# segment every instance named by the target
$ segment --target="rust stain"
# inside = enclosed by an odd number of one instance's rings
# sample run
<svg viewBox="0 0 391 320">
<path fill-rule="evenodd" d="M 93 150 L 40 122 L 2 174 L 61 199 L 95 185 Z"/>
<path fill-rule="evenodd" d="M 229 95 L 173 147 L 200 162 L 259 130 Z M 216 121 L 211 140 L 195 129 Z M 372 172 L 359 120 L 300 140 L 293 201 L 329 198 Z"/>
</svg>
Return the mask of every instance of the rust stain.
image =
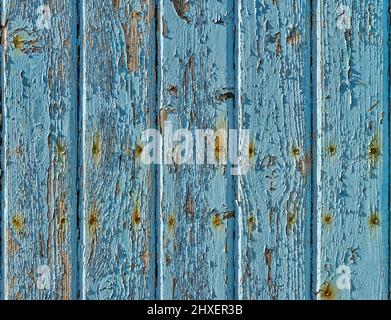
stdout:
<svg viewBox="0 0 391 320">
<path fill-rule="evenodd" d="M 92 155 L 95 165 L 97 165 L 100 163 L 101 157 L 102 144 L 101 135 L 100 137 L 99 133 L 95 132 L 93 136 L 92 149 Z"/>
<path fill-rule="evenodd" d="M 223 223 L 223 220 L 220 214 L 215 214 L 212 216 L 212 220 L 213 226 L 214 226 L 216 230 L 218 230 L 222 227 Z"/>
<path fill-rule="evenodd" d="M 250 233 L 254 231 L 255 231 L 256 227 L 256 218 L 254 216 L 250 216 L 248 219 L 247 224 L 248 224 L 248 228 L 250 232 Z"/>
<path fill-rule="evenodd" d="M 291 151 L 291 155 L 296 158 L 296 157 L 300 156 L 300 149 L 296 147 L 292 147 Z"/>
<path fill-rule="evenodd" d="M 326 226 L 330 226 L 333 222 L 333 217 L 331 213 L 325 213 L 323 216 L 323 224 Z"/>
<path fill-rule="evenodd" d="M 336 300 L 337 296 L 336 292 L 336 288 L 330 283 L 326 283 L 322 285 L 320 290 L 318 293 L 319 296 L 321 300 Z"/>
<path fill-rule="evenodd" d="M 137 159 L 141 158 L 143 151 L 143 146 L 139 143 L 137 143 L 135 149 L 135 158 Z"/>
<path fill-rule="evenodd" d="M 15 233 L 22 236 L 23 234 L 24 236 L 25 225 L 25 221 L 21 214 L 18 213 L 14 215 L 11 220 L 12 227 Z"/>
<path fill-rule="evenodd" d="M 134 227 L 136 227 L 140 224 L 142 220 L 141 215 L 141 209 L 139 205 L 138 205 L 133 209 L 132 216 L 132 223 Z"/>
<path fill-rule="evenodd" d="M 168 221 L 168 226 L 170 230 L 170 231 L 174 231 L 176 226 L 176 223 L 174 214 L 173 213 L 169 216 Z"/>
<path fill-rule="evenodd" d="M 336 155 L 337 150 L 337 146 L 333 143 L 332 142 L 328 144 L 327 148 L 327 152 L 330 157 L 332 157 Z"/>
<path fill-rule="evenodd" d="M 223 138 L 218 135 L 216 135 L 215 140 L 214 152 L 215 160 L 219 163 L 221 162 L 223 157 L 225 153 L 225 147 L 224 143 Z"/>
<path fill-rule="evenodd" d="M 373 230 L 378 228 L 380 225 L 380 217 L 378 212 L 374 212 L 370 214 L 368 218 L 368 224 L 370 228 L 371 229 Z"/>
<path fill-rule="evenodd" d="M 100 215 L 98 207 L 96 205 L 92 205 L 88 217 L 88 225 L 89 237 L 92 243 L 94 239 L 95 239 L 97 231 L 99 227 L 99 223 Z"/>
<path fill-rule="evenodd" d="M 370 165 L 375 166 L 378 162 L 381 155 L 381 145 L 379 135 L 375 135 L 371 141 L 369 145 L 369 149 L 368 152 Z"/>
<path fill-rule="evenodd" d="M 250 160 L 253 160 L 255 158 L 256 154 L 256 148 L 255 144 L 253 140 L 251 140 L 248 147 L 248 155 Z"/>
</svg>

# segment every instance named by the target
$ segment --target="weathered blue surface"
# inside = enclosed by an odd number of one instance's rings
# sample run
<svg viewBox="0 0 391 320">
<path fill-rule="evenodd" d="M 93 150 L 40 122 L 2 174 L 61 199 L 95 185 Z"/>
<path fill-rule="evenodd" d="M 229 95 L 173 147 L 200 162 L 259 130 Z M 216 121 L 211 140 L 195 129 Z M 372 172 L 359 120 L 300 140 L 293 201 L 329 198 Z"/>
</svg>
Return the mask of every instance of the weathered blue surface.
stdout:
<svg viewBox="0 0 391 320">
<path fill-rule="evenodd" d="M 319 299 L 388 299 L 389 289 L 389 108 L 389 58 L 388 54 L 389 20 L 389 1 L 353 1 L 347 4 L 346 13 L 350 18 L 351 24 L 344 28 L 338 28 L 337 21 L 342 18 L 336 10 L 339 1 L 317 1 L 315 9 L 316 32 L 317 36 L 314 59 L 316 64 L 316 126 L 317 148 L 315 153 L 316 159 L 316 183 L 317 187 L 316 216 L 316 290 Z M 350 269 L 351 277 L 351 288 L 341 290 L 336 282 L 340 276 L 338 268 L 344 265 Z"/>
<path fill-rule="evenodd" d="M 389 90 L 389 1 L 350 1 L 204 0 L 49 0 L 50 26 L 42 26 L 42 2 L 26 0 L 1 0 L 1 77 L 2 151 L 0 296 L 5 299 L 385 299 L 389 297 Z M 239 128 L 252 130 L 250 142 L 245 151 L 250 158 L 251 170 L 246 176 L 231 176 L 231 163 L 218 165 L 144 165 L 141 159 L 145 146 L 140 136 L 143 130 L 154 127 L 164 134 L 164 121 L 171 121 L 175 129 L 208 129 Z M 214 157 L 228 155 L 226 142 L 215 140 Z M 45 269 L 50 277 L 45 289 L 41 289 Z M 341 276 L 349 279 L 341 284 Z"/>
<path fill-rule="evenodd" d="M 158 297 L 166 299 L 225 299 L 233 296 L 232 262 L 233 200 L 230 196 L 232 185 L 227 177 L 229 171 L 225 165 L 208 165 L 200 166 L 190 165 L 176 166 L 162 166 L 160 172 L 160 208 L 159 261 L 160 265 Z M 233 105 L 233 98 L 221 99 L 234 93 L 232 50 L 233 52 L 233 3 L 229 1 L 190 1 L 183 7 L 184 0 L 171 1 L 160 1 L 159 58 L 160 83 L 159 92 L 159 105 L 160 125 L 166 120 L 172 121 L 174 128 L 203 129 L 219 129 L 228 128 Z M 215 153 L 225 153 L 226 147 L 222 141 L 220 146 L 215 146 Z"/>
<path fill-rule="evenodd" d="M 77 274 L 76 257 L 77 252 L 76 193 L 77 150 L 76 146 L 77 126 L 76 118 L 77 102 L 77 77 L 76 32 L 77 20 L 76 1 L 57 1 L 51 4 L 52 19 L 50 28 L 40 27 L 38 9 L 40 4 L 36 2 L 16 0 L 3 0 L 2 5 L 2 95 L 3 125 L 2 166 L 3 170 L 2 193 L 2 245 L 3 251 L 2 266 L 4 299 L 68 299 L 76 297 Z M 43 267 L 50 270 L 49 290 L 40 290 L 38 280 Z"/>
<path fill-rule="evenodd" d="M 309 1 L 288 2 L 270 1 L 254 1 L 241 0 L 238 5 L 237 57 L 238 125 L 244 129 L 251 129 L 251 138 L 248 148 L 251 170 L 247 175 L 238 177 L 237 189 L 238 223 L 238 272 L 237 285 L 239 298 L 250 299 L 304 299 L 310 297 L 309 277 L 310 239 L 309 235 L 311 168 L 311 159 L 309 139 L 311 131 L 310 60 L 310 35 L 309 22 L 310 18 Z"/>
<path fill-rule="evenodd" d="M 141 161 L 141 131 L 154 126 L 155 90 L 154 1 L 82 1 L 82 35 L 80 123 L 81 135 L 80 157 L 81 191 L 80 203 L 81 243 L 82 252 L 80 257 L 81 283 L 81 297 L 88 299 L 145 299 L 155 297 L 154 283 L 155 268 L 154 213 L 155 196 L 154 189 L 154 168 L 144 165 Z"/>
</svg>

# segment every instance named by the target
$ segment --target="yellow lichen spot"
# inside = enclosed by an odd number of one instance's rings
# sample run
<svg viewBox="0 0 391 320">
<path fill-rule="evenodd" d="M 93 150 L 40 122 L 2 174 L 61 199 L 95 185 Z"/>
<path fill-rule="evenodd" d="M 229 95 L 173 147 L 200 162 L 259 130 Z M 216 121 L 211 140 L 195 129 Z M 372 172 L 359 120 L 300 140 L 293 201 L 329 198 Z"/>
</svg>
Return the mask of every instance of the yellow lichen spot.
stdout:
<svg viewBox="0 0 391 320">
<path fill-rule="evenodd" d="M 88 216 L 88 225 L 90 240 L 92 240 L 95 238 L 97 231 L 99 227 L 99 210 L 94 204 L 91 209 Z"/>
<path fill-rule="evenodd" d="M 215 159 L 218 163 L 222 162 L 225 152 L 224 140 L 222 136 L 218 134 L 215 137 L 214 153 Z"/>
<path fill-rule="evenodd" d="M 56 142 L 57 152 L 60 156 L 64 157 L 66 154 L 66 148 L 65 144 L 64 144 L 59 140 L 61 139 L 57 139 Z"/>
<path fill-rule="evenodd" d="M 135 149 L 135 156 L 136 158 L 140 158 L 142 156 L 143 150 L 143 146 L 139 143 L 137 143 Z"/>
<path fill-rule="evenodd" d="M 248 155 L 250 160 L 251 160 L 255 157 L 256 153 L 256 149 L 254 141 L 250 141 L 248 149 Z"/>
<path fill-rule="evenodd" d="M 99 164 L 101 157 L 101 151 L 102 143 L 100 135 L 98 133 L 94 133 L 93 138 L 92 147 L 91 151 L 92 151 L 93 160 L 96 165 Z"/>
<path fill-rule="evenodd" d="M 133 226 L 138 226 L 141 222 L 141 211 L 140 206 L 137 205 L 133 210 L 132 215 L 132 220 Z"/>
<path fill-rule="evenodd" d="M 16 214 L 12 217 L 11 221 L 12 227 L 16 234 L 17 233 L 19 235 L 23 235 L 24 233 L 25 224 L 24 219 L 20 214 Z"/>
<path fill-rule="evenodd" d="M 336 291 L 334 287 L 331 283 L 325 283 L 327 284 L 323 284 L 319 292 L 319 295 L 321 300 L 335 300 L 336 298 Z"/>
<path fill-rule="evenodd" d="M 24 41 L 25 41 L 22 35 L 21 34 L 17 34 L 13 39 L 13 41 L 12 41 L 15 48 L 19 50 L 22 50 L 24 45 Z"/>
<path fill-rule="evenodd" d="M 65 216 L 61 216 L 59 219 L 59 224 L 58 222 L 59 228 L 60 230 L 64 230 L 66 228 L 67 222 L 67 217 Z"/>
<path fill-rule="evenodd" d="M 171 231 L 174 231 L 176 223 L 175 221 L 175 217 L 173 213 L 169 216 L 168 221 L 168 226 Z"/>
<path fill-rule="evenodd" d="M 291 153 L 293 157 L 297 157 L 300 156 L 300 152 L 299 148 L 295 147 L 293 147 L 292 146 Z"/>
<path fill-rule="evenodd" d="M 336 154 L 337 150 L 337 148 L 335 144 L 334 143 L 330 143 L 327 147 L 327 152 L 330 157 L 334 156 Z"/>
<path fill-rule="evenodd" d="M 293 226 L 296 222 L 297 220 L 297 216 L 295 212 L 288 212 L 287 218 L 287 222 L 288 226 Z"/>
<path fill-rule="evenodd" d="M 256 218 L 253 216 L 251 216 L 249 217 L 247 222 L 249 231 L 252 232 L 255 230 L 256 226 Z"/>
<path fill-rule="evenodd" d="M 378 161 L 381 154 L 381 145 L 379 140 L 380 140 L 378 136 L 375 136 L 371 141 L 369 147 L 368 153 L 369 157 L 369 161 L 371 165 L 376 165 Z"/>
<path fill-rule="evenodd" d="M 372 212 L 374 213 L 371 213 L 368 219 L 368 224 L 371 229 L 374 229 L 380 226 L 380 218 L 378 213 L 376 212 Z"/>
<path fill-rule="evenodd" d="M 223 222 L 221 215 L 217 214 L 214 214 L 212 218 L 212 222 L 215 228 L 218 229 L 222 226 Z"/>
<path fill-rule="evenodd" d="M 326 213 L 325 215 L 324 213 L 323 220 L 323 224 L 327 226 L 330 226 L 331 225 L 333 221 L 333 217 L 330 213 Z"/>
</svg>

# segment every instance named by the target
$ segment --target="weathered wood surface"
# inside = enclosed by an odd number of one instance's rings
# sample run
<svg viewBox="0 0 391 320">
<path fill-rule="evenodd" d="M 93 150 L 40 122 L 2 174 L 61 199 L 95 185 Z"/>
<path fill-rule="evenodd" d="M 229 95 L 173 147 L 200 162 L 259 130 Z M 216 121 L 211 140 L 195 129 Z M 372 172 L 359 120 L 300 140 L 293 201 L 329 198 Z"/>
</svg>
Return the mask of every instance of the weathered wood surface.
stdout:
<svg viewBox="0 0 391 320">
<path fill-rule="evenodd" d="M 389 6 L 388 1 L 350 1 L 342 12 L 337 10 L 340 3 L 336 1 L 316 1 L 316 29 L 317 33 L 316 50 L 316 129 L 317 145 L 316 156 L 317 208 L 316 289 L 318 299 L 383 299 L 388 297 L 389 253 L 388 241 L 389 237 L 389 110 L 389 82 L 388 47 Z M 350 269 L 351 279 L 351 288 L 340 290 L 337 283 L 343 264 Z M 345 17 L 347 22 L 345 26 L 340 24 Z"/>
<path fill-rule="evenodd" d="M 76 1 L 53 1 L 50 6 L 52 17 L 50 26 L 43 24 L 41 4 L 35 1 L 2 0 L 2 97 L 3 121 L 3 175 L 2 202 L 3 207 L 2 232 L 2 247 L 3 294 L 6 299 L 67 299 L 76 298 L 77 274 L 76 257 L 77 253 L 76 192 L 77 150 L 75 144 L 77 132 L 76 118 L 77 102 L 77 77 L 76 34 L 77 20 Z M 49 270 L 50 282 L 44 291 L 40 277 L 45 270 Z"/>
<path fill-rule="evenodd" d="M 237 185 L 238 217 L 238 274 L 237 285 L 239 298 L 252 299 L 304 299 L 309 297 L 309 270 L 308 261 L 310 254 L 308 223 L 310 215 L 309 198 L 311 178 L 309 137 L 311 132 L 310 57 L 309 1 L 288 2 L 254 1 L 241 0 L 238 5 L 238 25 L 237 38 L 238 68 L 237 72 L 238 86 L 238 124 L 240 128 L 251 129 L 251 137 L 247 148 L 251 169 L 247 175 L 239 176 Z"/>
<path fill-rule="evenodd" d="M 82 2 L 82 24 L 81 117 L 81 183 L 82 187 L 81 208 L 82 239 L 81 290 L 82 298 L 93 299 L 145 299 L 154 297 L 155 292 L 154 285 L 155 264 L 154 253 L 154 169 L 141 163 L 141 131 L 154 126 L 155 86 L 155 43 L 154 39 L 155 27 L 155 8 L 154 1 L 86 1 Z"/>
<path fill-rule="evenodd" d="M 160 265 L 158 297 L 166 299 L 217 299 L 225 299 L 233 296 L 232 259 L 233 206 L 231 194 L 232 186 L 231 179 L 227 178 L 229 168 L 224 165 L 185 165 L 179 166 L 172 165 L 163 167 L 160 172 L 160 210 L 159 261 Z M 177 0 L 175 1 L 160 1 L 159 22 L 160 51 L 159 60 L 160 80 L 159 113 L 161 126 L 166 121 L 171 121 L 175 129 L 226 129 L 230 124 L 230 114 L 232 114 L 234 88 L 232 55 L 233 49 L 233 1 L 220 2 L 208 0 L 186 2 Z M 227 151 L 223 141 L 214 148 L 216 158 Z"/>
<path fill-rule="evenodd" d="M 353 1 L 197 0 L 59 0 L 53 1 L 1 0 L 1 197 L 2 207 L 1 220 L 0 299 L 387 299 L 389 295 L 389 91 L 389 1 Z M 251 129 L 251 139 L 245 150 L 251 165 L 248 174 L 231 176 L 232 163 L 213 165 L 147 165 L 141 160 L 147 145 L 141 138 L 143 130 L 154 128 L 165 134 L 168 120 L 175 129 L 188 129 L 194 134 L 196 129 Z M 229 154 L 228 141 L 214 139 L 213 154 L 216 160 Z"/>
</svg>

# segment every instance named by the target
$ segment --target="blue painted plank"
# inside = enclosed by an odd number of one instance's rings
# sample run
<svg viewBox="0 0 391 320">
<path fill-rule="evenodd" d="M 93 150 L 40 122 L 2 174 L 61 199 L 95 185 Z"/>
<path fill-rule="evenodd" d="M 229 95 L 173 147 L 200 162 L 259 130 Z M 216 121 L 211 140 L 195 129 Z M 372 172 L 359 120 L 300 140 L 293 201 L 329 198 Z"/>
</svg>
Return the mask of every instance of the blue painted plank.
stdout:
<svg viewBox="0 0 391 320">
<path fill-rule="evenodd" d="M 80 213 L 82 226 L 81 299 L 146 299 L 153 298 L 155 293 L 154 202 L 154 168 L 146 165 L 141 161 L 142 149 L 141 134 L 143 130 L 154 127 L 155 89 L 155 25 L 154 18 L 155 8 L 154 1 L 86 0 L 82 2 L 81 106 L 81 122 L 80 175 L 82 192 Z"/>
<path fill-rule="evenodd" d="M 318 299 L 387 299 L 389 291 L 389 204 L 388 200 L 389 188 L 389 78 L 388 74 L 389 62 L 388 39 L 389 27 L 389 1 L 346 1 L 342 7 L 339 1 L 314 1 L 315 18 L 317 35 L 315 60 L 316 72 L 316 99 L 317 161 L 316 165 L 317 199 L 316 233 L 317 265 L 314 275 L 316 290 Z"/>
<path fill-rule="evenodd" d="M 2 14 L 5 13 L 4 6 L 6 2 L 2 1 L 0 9 L 0 40 L 1 38 L 0 45 L 0 77 L 1 81 L 0 90 L 0 99 L 1 103 L 0 116 L 0 130 L 1 134 L 0 143 L 0 153 L 2 156 L 3 152 L 3 109 L 4 105 L 3 100 L 4 85 L 3 78 L 4 73 L 3 68 L 4 63 L 3 62 L 3 33 L 6 30 L 5 25 L 5 16 Z M 3 300 L 3 273 L 4 269 L 3 264 L 3 243 L 4 245 L 3 236 L 3 214 L 0 214 L 0 300 Z M 0 189 L 1 211 L 3 207 L 2 194 L 3 169 L 3 159 L 0 162 Z"/>
<path fill-rule="evenodd" d="M 245 143 L 250 169 L 248 174 L 237 177 L 237 206 L 238 210 L 237 241 L 237 286 L 239 299 L 305 299 L 310 297 L 310 224 L 311 156 L 310 136 L 311 132 L 310 57 L 310 1 L 261 1 L 239 0 L 237 10 L 237 103 L 238 107 L 237 120 L 239 127 L 251 130 L 249 143 Z"/>
<path fill-rule="evenodd" d="M 234 211 L 231 180 L 228 167 L 224 164 L 216 165 L 175 164 L 160 166 L 159 177 L 159 251 L 158 298 L 169 299 L 223 299 L 233 297 L 233 233 Z M 234 20 L 233 1 L 214 1 L 210 0 L 196 1 L 175 0 L 171 1 L 161 0 L 159 4 L 159 108 L 160 124 L 163 134 L 168 131 L 164 125 L 165 121 L 171 121 L 174 129 L 188 129 L 195 138 L 195 129 L 228 129 L 232 116 L 234 88 L 233 59 Z M 215 157 L 224 156 L 227 150 L 222 137 L 213 147 Z"/>
<path fill-rule="evenodd" d="M 76 154 L 76 113 L 77 91 L 76 27 L 77 23 L 76 1 L 62 1 L 50 2 L 50 6 L 42 7 L 39 1 L 26 1 L 2 0 L 2 60 L 3 147 L 2 165 L 4 170 L 2 201 L 3 208 L 2 225 L 3 254 L 2 269 L 4 275 L 3 284 L 4 299 L 70 299 L 76 297 L 77 270 L 76 261 Z"/>
<path fill-rule="evenodd" d="M 51 1 L 48 7 L 42 7 L 42 2 L 22 0 L 1 0 L 1 99 L 2 151 L 0 297 L 6 299 L 228 299 L 387 299 L 389 291 L 389 1 L 339 1 L 211 0 L 115 0 Z M 142 140 L 142 131 L 153 127 L 166 134 L 168 121 L 177 129 L 189 129 L 195 139 L 196 129 L 251 129 L 251 140 L 244 148 L 250 164 L 249 172 L 239 176 L 232 176 L 233 163 L 214 165 L 147 165 L 142 161 L 147 142 Z M 213 137 L 213 157 L 228 156 L 232 146 Z M 50 9 L 50 20 L 42 19 Z M 76 39 L 79 21 L 81 38 Z M 311 31 L 311 6 L 314 11 Z"/>
</svg>

